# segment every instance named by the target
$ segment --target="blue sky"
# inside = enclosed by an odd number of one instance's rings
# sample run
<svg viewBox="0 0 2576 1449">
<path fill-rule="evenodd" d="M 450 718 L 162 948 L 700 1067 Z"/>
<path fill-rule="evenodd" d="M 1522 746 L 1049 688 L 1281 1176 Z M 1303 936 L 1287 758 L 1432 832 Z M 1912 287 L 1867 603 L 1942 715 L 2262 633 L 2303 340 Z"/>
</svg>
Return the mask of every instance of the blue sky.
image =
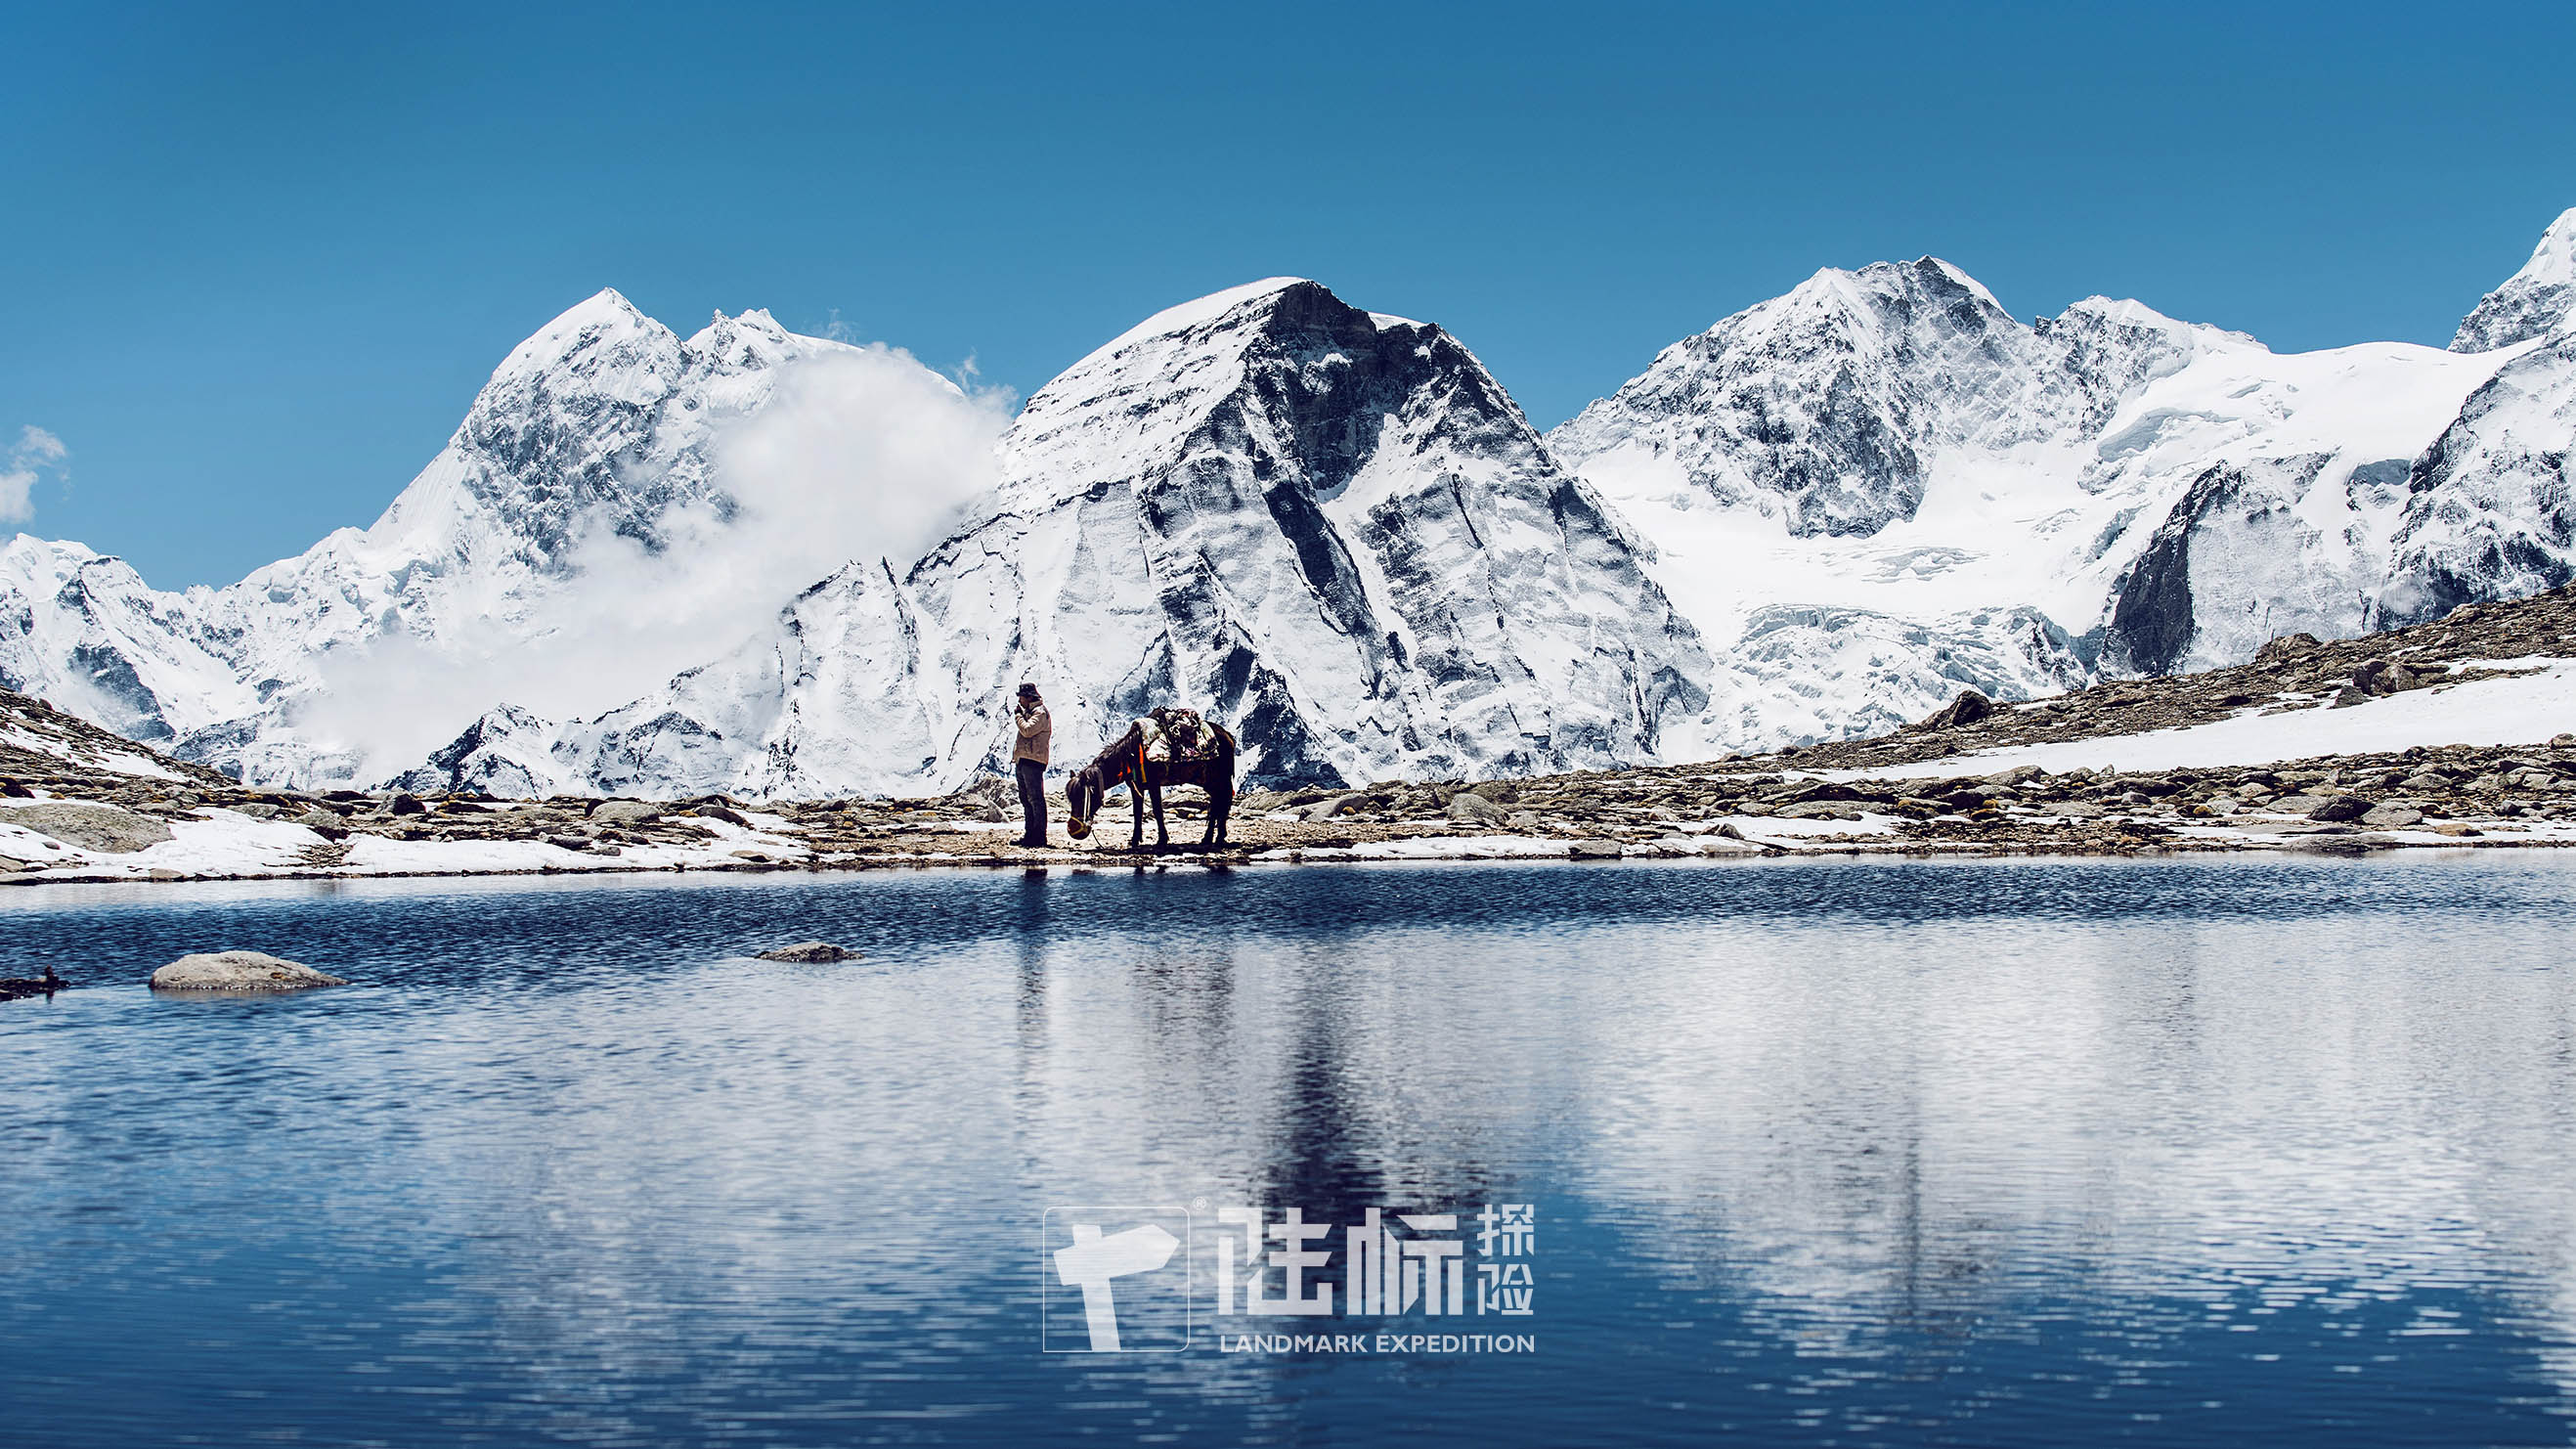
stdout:
<svg viewBox="0 0 2576 1449">
<path fill-rule="evenodd" d="M 160 586 L 223 581 L 376 514 L 437 449 L 505 351 L 557 311 L 604 285 L 687 333 L 715 310 L 765 306 L 800 331 L 844 326 L 1025 392 L 1160 306 L 1266 274 L 1314 275 L 1355 303 L 1444 323 L 1477 351 L 1543 426 L 1639 371 L 1660 347 L 1825 266 L 1935 253 L 1966 267 L 2023 318 L 2099 291 L 2255 334 L 2282 351 L 2390 337 L 2436 344 L 2576 197 L 2576 113 L 2564 86 L 2576 5 L 1280 6 L 1276 7 L 12 6 L 1 21 L 0 445 L 40 426 L 66 450 L 40 469 L 27 530 L 124 554 Z"/>
</svg>

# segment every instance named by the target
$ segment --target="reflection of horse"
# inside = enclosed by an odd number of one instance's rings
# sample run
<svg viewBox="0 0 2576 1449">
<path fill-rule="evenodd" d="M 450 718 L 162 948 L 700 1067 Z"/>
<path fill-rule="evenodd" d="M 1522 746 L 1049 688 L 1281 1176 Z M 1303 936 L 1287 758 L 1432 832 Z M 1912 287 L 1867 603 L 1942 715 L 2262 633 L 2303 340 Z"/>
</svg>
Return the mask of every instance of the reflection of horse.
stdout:
<svg viewBox="0 0 2576 1449">
<path fill-rule="evenodd" d="M 1237 743 L 1227 731 L 1210 721 L 1203 725 L 1211 737 L 1211 751 L 1200 758 L 1148 759 L 1143 721 L 1138 722 L 1068 781 L 1069 832 L 1075 840 L 1086 838 L 1110 788 L 1126 783 L 1135 809 L 1130 849 L 1141 848 L 1146 795 L 1151 794 L 1159 848 L 1169 847 L 1161 794 L 1165 787 L 1192 784 L 1203 786 L 1208 796 L 1207 829 L 1200 848 L 1225 846 L 1232 804 Z"/>
</svg>

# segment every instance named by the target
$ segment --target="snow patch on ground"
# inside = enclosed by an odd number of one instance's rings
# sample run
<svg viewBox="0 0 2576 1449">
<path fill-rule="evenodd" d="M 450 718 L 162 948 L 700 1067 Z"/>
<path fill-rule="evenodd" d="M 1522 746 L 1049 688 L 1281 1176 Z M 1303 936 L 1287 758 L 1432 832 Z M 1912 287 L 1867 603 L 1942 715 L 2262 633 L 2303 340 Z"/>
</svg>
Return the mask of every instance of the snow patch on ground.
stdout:
<svg viewBox="0 0 2576 1449">
<path fill-rule="evenodd" d="M 1346 847 L 1318 847 L 1299 850 L 1281 849 L 1255 854 L 1254 861 L 1323 860 L 1398 860 L 1560 858 L 1571 855 L 1573 841 L 1515 836 L 1477 836 L 1473 837 L 1432 837 L 1364 843 Z"/>
<path fill-rule="evenodd" d="M 133 752 L 82 747 L 66 740 L 13 726 L 0 729 L 0 742 L 28 751 L 53 757 L 86 769 L 94 769 L 143 778 L 176 781 L 185 778 L 149 757 Z"/>
<path fill-rule="evenodd" d="M 1823 772 L 1830 779 L 1943 777 L 1988 774 L 2032 764 L 2055 774 L 2080 768 L 2149 771 L 2186 767 L 2247 766 L 2328 755 L 2394 752 L 2417 746 L 2495 746 L 2537 744 L 2576 726 L 2576 659 L 2531 659 L 2499 663 L 2541 672 L 2409 691 L 2338 710 L 2321 705 L 2275 713 L 2247 713 L 2227 720 L 2184 728 L 2008 748 L 1873 769 Z"/>
<path fill-rule="evenodd" d="M 1899 829 L 1893 817 L 1866 812 L 1856 819 L 1737 816 L 1724 818 L 1720 823 L 1733 826 L 1740 837 L 1758 844 L 1789 846 L 1819 839 L 1896 835 Z"/>
<path fill-rule="evenodd" d="M 136 852 L 110 853 L 81 849 L 14 825 L 0 824 L 0 854 L 38 866 L 10 879 L 27 882 L 65 879 L 166 879 L 174 877 L 300 875 L 466 875 L 534 872 L 736 868 L 757 863 L 736 852 L 751 852 L 777 863 L 802 863 L 813 855 L 808 846 L 778 833 L 786 824 L 776 816 L 747 815 L 755 829 L 710 819 L 703 822 L 713 835 L 701 845 L 633 844 L 608 852 L 572 850 L 543 840 L 405 840 L 369 835 L 351 835 L 345 858 L 335 865 L 317 865 L 307 853 L 332 843 L 305 826 L 206 807 L 193 818 L 171 820 L 173 839 Z"/>
</svg>

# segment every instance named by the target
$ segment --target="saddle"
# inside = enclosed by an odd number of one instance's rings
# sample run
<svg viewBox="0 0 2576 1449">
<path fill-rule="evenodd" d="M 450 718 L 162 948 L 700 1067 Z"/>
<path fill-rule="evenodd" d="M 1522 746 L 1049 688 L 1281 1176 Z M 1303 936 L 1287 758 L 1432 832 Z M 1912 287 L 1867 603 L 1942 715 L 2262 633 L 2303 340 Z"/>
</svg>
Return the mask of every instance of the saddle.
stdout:
<svg viewBox="0 0 2576 1449">
<path fill-rule="evenodd" d="M 1215 735 L 1196 710 L 1161 706 L 1136 722 L 1142 732 L 1144 756 L 1151 763 L 1187 762 L 1206 759 L 1215 753 Z"/>
</svg>

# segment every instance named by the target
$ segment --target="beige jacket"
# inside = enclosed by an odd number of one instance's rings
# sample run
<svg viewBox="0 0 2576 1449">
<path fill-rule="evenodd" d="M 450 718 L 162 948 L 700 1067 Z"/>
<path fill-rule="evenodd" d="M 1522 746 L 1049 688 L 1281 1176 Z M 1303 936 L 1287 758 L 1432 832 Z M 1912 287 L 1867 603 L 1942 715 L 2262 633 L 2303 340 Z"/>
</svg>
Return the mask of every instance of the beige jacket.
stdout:
<svg viewBox="0 0 2576 1449">
<path fill-rule="evenodd" d="M 1015 705 L 1014 710 L 1017 733 L 1013 762 L 1026 759 L 1045 765 L 1049 760 L 1051 720 L 1045 705 L 1039 704 L 1032 709 Z"/>
</svg>

